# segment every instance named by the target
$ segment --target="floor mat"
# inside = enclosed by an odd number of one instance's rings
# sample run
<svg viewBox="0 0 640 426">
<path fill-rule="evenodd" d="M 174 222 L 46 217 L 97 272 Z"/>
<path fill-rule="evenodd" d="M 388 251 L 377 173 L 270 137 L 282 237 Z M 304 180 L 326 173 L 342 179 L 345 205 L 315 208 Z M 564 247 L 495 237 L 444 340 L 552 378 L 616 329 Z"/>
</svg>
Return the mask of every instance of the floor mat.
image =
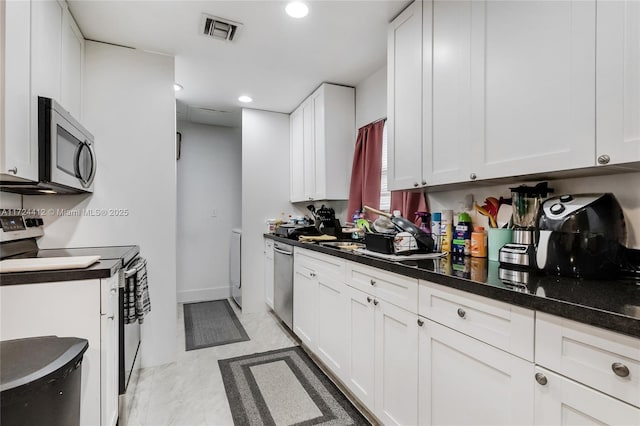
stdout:
<svg viewBox="0 0 640 426">
<path fill-rule="evenodd" d="M 318 367 L 299 346 L 249 355 L 218 361 L 235 425 L 320 425 L 324 424 L 339 425 L 369 425 L 369 423 Z"/>
<path fill-rule="evenodd" d="M 184 314 L 185 338 L 186 351 L 250 340 L 247 334 L 229 303 L 226 299 L 224 300 L 211 301 L 183 304 Z"/>
</svg>

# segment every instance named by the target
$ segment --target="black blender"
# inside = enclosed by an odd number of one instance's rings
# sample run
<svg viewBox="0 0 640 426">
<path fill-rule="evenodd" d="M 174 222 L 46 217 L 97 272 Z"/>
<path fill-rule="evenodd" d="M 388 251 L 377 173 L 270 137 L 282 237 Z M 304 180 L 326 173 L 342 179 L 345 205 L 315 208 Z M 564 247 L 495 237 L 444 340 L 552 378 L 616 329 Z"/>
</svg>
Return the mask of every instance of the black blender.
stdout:
<svg viewBox="0 0 640 426">
<path fill-rule="evenodd" d="M 513 238 L 513 243 L 506 244 L 499 250 L 499 259 L 501 268 L 506 268 L 520 270 L 524 270 L 537 269 L 536 254 L 537 227 L 542 201 L 553 189 L 549 188 L 547 182 L 543 182 L 532 187 L 524 185 L 510 189 L 512 193 L 512 206 L 513 210 L 512 217 L 514 227 Z"/>
</svg>

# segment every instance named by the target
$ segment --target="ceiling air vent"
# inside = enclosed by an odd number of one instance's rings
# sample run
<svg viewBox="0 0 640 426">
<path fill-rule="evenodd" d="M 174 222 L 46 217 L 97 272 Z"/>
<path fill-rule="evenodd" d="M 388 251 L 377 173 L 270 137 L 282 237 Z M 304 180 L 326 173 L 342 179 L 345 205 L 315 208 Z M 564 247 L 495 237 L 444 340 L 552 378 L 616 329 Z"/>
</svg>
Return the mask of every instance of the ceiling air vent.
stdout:
<svg viewBox="0 0 640 426">
<path fill-rule="evenodd" d="M 242 24 L 207 14 L 203 14 L 203 16 L 201 28 L 202 34 L 206 35 L 218 40 L 227 41 L 233 41 L 236 35 L 238 28 L 242 27 Z"/>
</svg>

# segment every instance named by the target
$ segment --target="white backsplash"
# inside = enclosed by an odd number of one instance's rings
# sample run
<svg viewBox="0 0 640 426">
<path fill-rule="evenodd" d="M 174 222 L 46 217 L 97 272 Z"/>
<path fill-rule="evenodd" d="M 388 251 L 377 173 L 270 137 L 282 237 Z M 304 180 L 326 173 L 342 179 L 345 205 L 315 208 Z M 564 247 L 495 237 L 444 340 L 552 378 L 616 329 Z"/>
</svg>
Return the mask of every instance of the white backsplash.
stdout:
<svg viewBox="0 0 640 426">
<path fill-rule="evenodd" d="M 627 229 L 627 246 L 631 248 L 640 249 L 640 172 L 556 180 L 548 180 L 550 187 L 554 189 L 553 195 L 585 193 L 595 193 L 610 192 L 614 194 L 622 207 L 624 212 Z M 509 188 L 523 184 L 534 184 L 540 181 L 515 180 L 508 185 L 487 186 L 483 187 L 475 186 L 471 188 L 441 192 L 428 193 L 429 205 L 431 212 L 437 212 L 446 209 L 453 209 L 456 214 L 462 210 L 461 204 L 467 194 L 473 194 L 475 201 L 481 205 L 488 196 L 511 198 Z M 487 226 L 485 218 L 472 210 L 472 219 L 475 226 Z"/>
</svg>

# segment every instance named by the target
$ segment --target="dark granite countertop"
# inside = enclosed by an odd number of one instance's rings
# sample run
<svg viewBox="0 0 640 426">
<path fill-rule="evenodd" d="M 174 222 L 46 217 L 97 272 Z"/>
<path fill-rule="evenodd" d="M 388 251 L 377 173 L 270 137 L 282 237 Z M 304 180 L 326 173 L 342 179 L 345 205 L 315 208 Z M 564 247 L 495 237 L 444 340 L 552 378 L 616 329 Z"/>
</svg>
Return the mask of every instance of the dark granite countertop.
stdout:
<svg viewBox="0 0 640 426">
<path fill-rule="evenodd" d="M 500 279 L 499 263 L 485 259 L 450 255 L 441 259 L 398 262 L 377 258 L 349 251 L 286 239 L 269 234 L 264 234 L 267 238 L 327 254 L 399 274 L 424 280 L 504 302 L 551 314 L 640 338 L 640 280 L 589 280 L 552 276 L 541 274 L 531 274 L 526 283 Z"/>
<path fill-rule="evenodd" d="M 125 246 L 89 247 L 75 248 L 53 249 L 42 249 L 35 253 L 26 254 L 18 257 L 36 257 L 40 258 L 49 257 L 82 256 L 97 255 L 101 256 L 100 261 L 86 268 L 74 269 L 39 271 L 4 273 L 0 274 L 0 285 L 12 285 L 67 281 L 109 278 L 125 265 L 139 253 L 139 246 L 135 245 Z"/>
</svg>

